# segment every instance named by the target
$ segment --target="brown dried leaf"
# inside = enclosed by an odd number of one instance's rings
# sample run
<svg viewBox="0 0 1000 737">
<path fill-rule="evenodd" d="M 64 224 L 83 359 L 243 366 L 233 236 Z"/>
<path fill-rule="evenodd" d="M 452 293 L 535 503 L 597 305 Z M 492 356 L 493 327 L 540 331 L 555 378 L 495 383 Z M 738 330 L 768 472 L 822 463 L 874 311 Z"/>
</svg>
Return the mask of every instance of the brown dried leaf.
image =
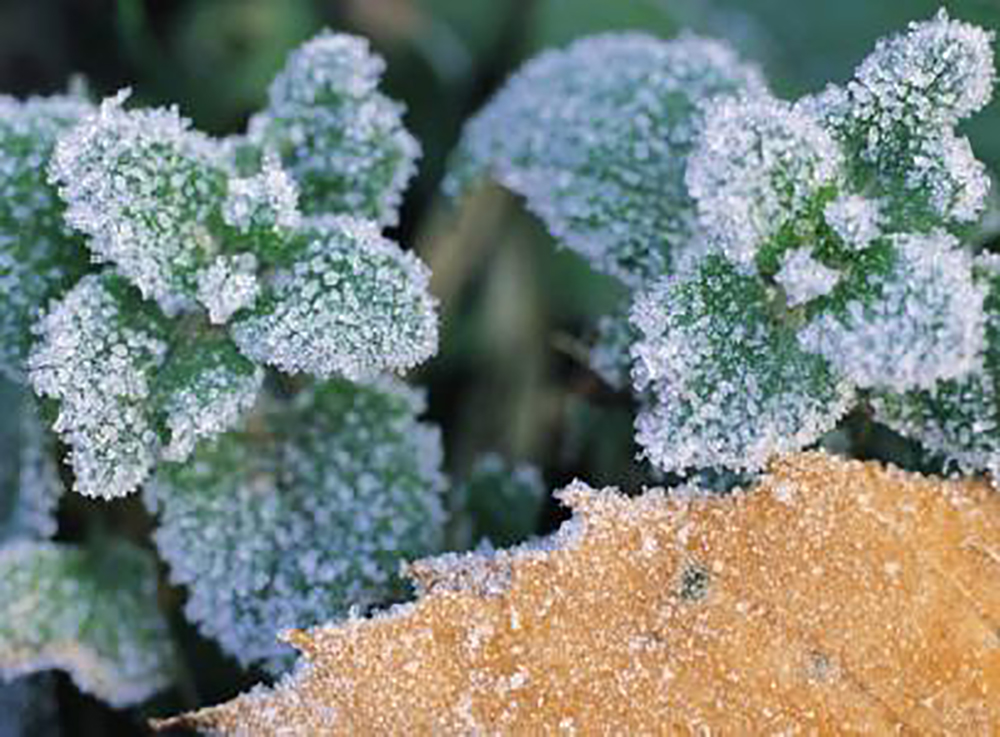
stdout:
<svg viewBox="0 0 1000 737">
<path fill-rule="evenodd" d="M 732 732 L 801 730 L 986 734 L 1000 725 L 1000 496 L 980 482 L 944 482 L 813 452 L 779 461 L 756 491 L 727 498 L 675 498 L 653 490 L 636 500 L 576 483 L 561 493 L 576 515 L 546 547 L 499 552 L 493 556 L 446 556 L 415 564 L 411 571 L 423 592 L 418 601 L 376 618 L 286 634 L 308 663 L 274 689 L 259 688 L 232 701 L 158 724 L 251 734 L 649 732 L 719 729 Z"/>
</svg>

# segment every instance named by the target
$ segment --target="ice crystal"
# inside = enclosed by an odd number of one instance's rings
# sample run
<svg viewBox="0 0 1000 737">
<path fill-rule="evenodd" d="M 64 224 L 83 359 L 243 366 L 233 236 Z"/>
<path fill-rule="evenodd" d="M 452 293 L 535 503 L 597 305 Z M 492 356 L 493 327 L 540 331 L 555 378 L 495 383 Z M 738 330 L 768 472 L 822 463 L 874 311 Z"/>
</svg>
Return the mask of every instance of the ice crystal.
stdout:
<svg viewBox="0 0 1000 737">
<path fill-rule="evenodd" d="M 264 380 L 264 370 L 243 357 L 226 337 L 209 335 L 195 339 L 175 349 L 163 371 L 157 376 L 155 404 L 163 415 L 169 442 L 162 448 L 162 458 L 172 461 L 183 461 L 189 457 L 199 439 L 214 436 L 234 427 L 255 402 Z"/>
<path fill-rule="evenodd" d="M 291 267 L 279 270 L 253 309 L 233 321 L 232 335 L 246 356 L 290 373 L 305 372 L 322 378 L 338 375 L 353 379 L 368 378 L 384 371 L 400 371 L 416 365 L 434 353 L 437 343 L 436 303 L 429 293 L 429 271 L 414 254 L 405 252 L 381 235 L 375 223 L 346 216 L 309 218 L 303 225 L 304 246 Z"/>
<path fill-rule="evenodd" d="M 1000 471 L 1000 415 L 998 409 L 997 379 L 1000 375 L 1000 259 L 996 255 L 977 258 L 975 273 L 978 282 L 988 288 L 985 304 L 985 343 L 981 366 L 959 379 L 940 381 L 928 389 L 904 392 L 876 392 L 871 399 L 876 419 L 904 435 L 917 440 L 930 452 L 943 456 L 963 472 L 970 473 L 988 470 L 996 477 Z"/>
<path fill-rule="evenodd" d="M 803 447 L 834 426 L 852 401 L 852 388 L 822 358 L 804 353 L 792 330 L 773 319 L 764 285 L 754 276 L 746 273 L 720 255 L 705 257 L 696 274 L 668 279 L 637 299 L 631 319 L 640 336 L 633 348 L 633 379 L 638 390 L 651 394 L 636 420 L 637 439 L 650 461 L 662 470 L 683 471 L 690 467 L 722 466 L 751 470 L 759 468 L 774 454 Z"/>
<path fill-rule="evenodd" d="M 0 544 L 16 539 L 48 539 L 56 532 L 55 510 L 63 490 L 56 465 L 52 438 L 38 416 L 33 398 L 23 389 L 0 380 L 0 405 L 4 408 L 5 422 L 0 425 Z"/>
<path fill-rule="evenodd" d="M 257 259 L 251 252 L 231 255 L 219 255 L 210 265 L 198 272 L 197 279 L 197 298 L 207 308 L 210 321 L 216 324 L 226 323 L 238 311 L 253 305 L 260 292 L 261 288 L 257 274 L 258 264 Z"/>
<path fill-rule="evenodd" d="M 291 406 L 272 405 L 267 420 L 275 434 L 234 433 L 199 449 L 188 465 L 161 467 L 146 489 L 146 500 L 160 515 L 155 540 L 175 582 L 189 586 L 188 616 L 243 664 L 265 661 L 276 670 L 286 665 L 288 651 L 274 640 L 280 630 L 323 622 L 346 615 L 350 607 L 381 602 L 397 590 L 396 571 L 401 560 L 435 550 L 439 544 L 443 518 L 440 496 L 444 481 L 440 471 L 441 449 L 438 431 L 415 420 L 423 404 L 417 395 L 396 386 L 365 387 L 334 381 L 296 397 Z"/>
<path fill-rule="evenodd" d="M 65 218 L 70 225 L 89 236 L 88 246 L 102 259 L 110 262 L 148 298 L 156 299 L 168 313 L 191 303 L 196 290 L 195 272 L 211 258 L 219 246 L 211 226 L 226 193 L 227 173 L 221 148 L 197 131 L 174 108 L 124 110 L 127 90 L 103 102 L 100 108 L 59 140 L 49 173 L 68 205 Z"/>
<path fill-rule="evenodd" d="M 284 171 L 272 152 L 266 152 L 263 158 L 261 171 L 253 176 L 229 180 L 226 199 L 223 204 L 222 215 L 225 222 L 240 233 L 251 237 L 258 249 L 275 249 L 274 241 L 279 243 L 297 229 L 301 222 L 301 214 L 298 207 L 298 190 L 293 179 Z"/>
<path fill-rule="evenodd" d="M 396 224 L 402 191 L 415 171 L 415 160 L 419 154 L 418 142 L 402 127 L 402 107 L 381 94 L 377 88 L 385 63 L 370 51 L 367 40 L 325 31 L 293 52 L 269 89 L 269 106 L 251 121 L 250 139 L 264 146 L 275 149 L 300 188 L 302 210 L 307 214 L 340 213 L 373 219 L 383 225 Z"/>
<path fill-rule="evenodd" d="M 836 270 L 828 268 L 814 258 L 808 249 L 801 248 L 790 252 L 786 255 L 781 268 L 775 275 L 775 280 L 783 287 L 788 305 L 793 307 L 830 293 L 840 280 L 841 274 Z"/>
<path fill-rule="evenodd" d="M 99 550 L 42 542 L 15 542 L 0 548 L 0 677 L 8 678 L 55 668 L 67 671 L 80 689 L 119 707 L 142 701 L 171 682 L 174 661 L 166 624 L 156 606 L 156 572 L 154 562 L 146 553 L 121 543 Z"/>
<path fill-rule="evenodd" d="M 616 33 L 579 40 L 563 51 L 548 51 L 526 64 L 468 125 L 459 151 L 461 170 L 447 186 L 455 193 L 464 182 L 480 175 L 490 176 L 525 198 L 527 206 L 541 218 L 559 242 L 583 255 L 594 267 L 636 285 L 662 274 L 696 235 L 690 197 L 684 185 L 685 162 L 701 125 L 704 107 L 710 100 L 764 90 L 757 69 L 741 62 L 725 44 L 688 35 L 666 42 L 638 33 Z"/>
<path fill-rule="evenodd" d="M 992 43 L 993 34 L 963 22 L 951 20 L 943 9 L 932 20 L 911 24 L 908 32 L 882 40 L 858 68 L 854 79 L 843 88 L 833 87 L 803 104 L 821 115 L 855 156 L 852 167 L 855 186 L 879 192 L 888 206 L 885 214 L 902 228 L 925 221 L 963 223 L 974 220 L 982 210 L 989 183 L 983 166 L 973 156 L 967 140 L 954 134 L 955 123 L 984 107 L 991 97 L 994 75 Z"/>
<path fill-rule="evenodd" d="M 137 295 L 120 277 L 107 272 L 86 276 L 38 322 L 38 341 L 28 360 L 31 384 L 38 395 L 59 401 L 59 411 L 54 428 L 70 447 L 69 458 L 74 471 L 76 490 L 88 496 L 115 497 L 130 492 L 147 476 L 155 461 L 157 437 L 146 408 L 155 371 L 162 363 L 167 352 L 166 331 L 163 318 Z"/>
<path fill-rule="evenodd" d="M 0 372 L 13 380 L 24 381 L 23 362 L 29 348 L 32 324 L 49 300 L 68 288 L 84 271 L 86 264 L 85 252 L 63 220 L 64 206 L 53 187 L 47 182 L 45 171 L 58 137 L 89 112 L 90 106 L 83 100 L 66 96 L 22 100 L 0 95 Z"/>
<path fill-rule="evenodd" d="M 971 258 L 951 235 L 938 231 L 930 234 L 903 234 L 892 237 L 892 264 L 888 273 L 875 283 L 875 296 L 855 299 L 820 313 L 800 333 L 801 344 L 808 350 L 823 355 L 860 387 L 899 390 L 931 388 L 936 381 L 960 377 L 975 368 L 984 342 L 984 289 L 973 282 Z"/>
<path fill-rule="evenodd" d="M 761 95 L 752 99 L 728 100 L 710 107 L 697 145 L 691 156 L 685 182 L 696 203 L 698 216 L 713 244 L 734 261 L 747 264 L 752 261 L 760 245 L 809 208 L 835 183 L 841 168 L 840 152 L 829 133 L 809 114 L 790 105 Z"/>
<path fill-rule="evenodd" d="M 823 215 L 826 224 L 834 231 L 844 244 L 855 250 L 862 250 L 868 247 L 875 239 L 881 235 L 879 202 L 858 195 L 844 195 L 826 204 Z"/>
</svg>

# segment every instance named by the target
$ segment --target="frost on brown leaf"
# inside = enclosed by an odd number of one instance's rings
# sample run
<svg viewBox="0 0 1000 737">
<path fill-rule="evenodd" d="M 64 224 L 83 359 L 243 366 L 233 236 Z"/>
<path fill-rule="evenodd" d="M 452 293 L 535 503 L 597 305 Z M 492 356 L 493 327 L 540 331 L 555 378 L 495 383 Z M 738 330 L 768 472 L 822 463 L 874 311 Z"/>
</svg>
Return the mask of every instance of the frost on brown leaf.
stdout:
<svg viewBox="0 0 1000 737">
<path fill-rule="evenodd" d="M 1000 724 L 1000 496 L 983 483 L 932 480 L 882 466 L 809 453 L 778 461 L 756 490 L 727 498 L 667 495 L 655 490 L 632 500 L 611 490 L 595 491 L 578 482 L 561 493 L 575 515 L 554 538 L 533 547 L 484 555 L 446 556 L 411 566 L 422 596 L 381 616 L 286 635 L 305 655 L 305 664 L 273 690 L 260 687 L 227 703 L 158 724 L 246 734 L 657 732 L 819 730 L 823 732 L 911 730 L 922 733 L 988 734 Z"/>
</svg>

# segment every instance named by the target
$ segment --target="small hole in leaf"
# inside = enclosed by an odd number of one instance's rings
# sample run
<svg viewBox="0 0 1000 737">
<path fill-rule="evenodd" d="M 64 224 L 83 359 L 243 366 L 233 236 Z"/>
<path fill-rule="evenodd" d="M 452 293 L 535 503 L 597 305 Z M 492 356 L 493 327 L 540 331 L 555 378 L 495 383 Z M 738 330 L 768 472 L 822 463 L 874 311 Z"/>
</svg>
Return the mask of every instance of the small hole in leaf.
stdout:
<svg viewBox="0 0 1000 737">
<path fill-rule="evenodd" d="M 682 573 L 679 591 L 679 596 L 686 601 L 697 601 L 703 599 L 707 594 L 709 583 L 709 574 L 707 569 L 702 564 L 689 564 Z"/>
</svg>

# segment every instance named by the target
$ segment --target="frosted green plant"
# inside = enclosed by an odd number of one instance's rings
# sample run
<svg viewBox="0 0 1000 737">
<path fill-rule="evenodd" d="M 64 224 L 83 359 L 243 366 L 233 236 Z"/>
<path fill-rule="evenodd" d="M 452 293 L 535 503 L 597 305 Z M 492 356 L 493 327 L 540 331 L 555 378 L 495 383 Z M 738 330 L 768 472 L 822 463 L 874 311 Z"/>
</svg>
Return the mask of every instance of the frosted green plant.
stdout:
<svg viewBox="0 0 1000 737">
<path fill-rule="evenodd" d="M 970 471 L 1000 467 L 994 391 L 995 280 L 976 271 L 970 234 L 985 207 L 990 179 L 955 126 L 988 103 L 994 81 L 993 34 L 951 18 L 944 11 L 878 43 L 848 82 L 792 103 L 769 94 L 755 72 L 721 45 L 686 36 L 667 42 L 627 33 L 588 38 L 529 62 L 467 127 L 454 183 L 488 175 L 524 197 L 558 240 L 633 289 L 630 325 L 620 318 L 605 319 L 592 355 L 595 371 L 619 386 L 628 366 L 639 407 L 635 430 L 644 455 L 663 472 L 719 467 L 747 472 L 761 468 L 772 455 L 814 444 L 857 403 L 873 407 L 878 418 Z"/>
<path fill-rule="evenodd" d="M 275 641 L 275 632 L 344 616 L 353 608 L 379 603 L 399 591 L 397 563 L 438 549 L 443 520 L 440 436 L 437 429 L 415 420 L 423 408 L 422 398 L 411 390 L 382 382 L 370 387 L 336 380 L 297 396 L 293 403 L 266 407 L 268 434 L 234 433 L 198 451 L 190 464 L 162 468 L 145 490 L 150 508 L 159 512 L 159 527 L 154 536 L 161 555 L 170 564 L 172 579 L 189 587 L 188 616 L 243 664 L 265 661 L 276 671 L 289 663 L 291 650 Z"/>
<path fill-rule="evenodd" d="M 403 189 L 414 171 L 418 147 L 402 124 L 402 107 L 377 90 L 384 65 L 361 39 L 325 32 L 292 53 L 270 90 L 269 103 L 243 134 L 220 140 L 199 132 L 177 109 L 131 106 L 127 89 L 95 105 L 75 96 L 0 101 L 0 371 L 22 387 L 0 386 L 10 421 L 0 442 L 0 677 L 61 667 L 84 689 L 118 707 L 141 701 L 173 680 L 173 644 L 156 602 L 157 570 L 152 556 L 84 524 L 88 544 L 53 543 L 62 459 L 71 488 L 86 496 L 113 500 L 145 487 L 142 497 L 156 517 L 154 540 L 174 582 L 187 587 L 187 615 L 243 665 L 266 664 L 278 671 L 289 659 L 275 638 L 281 629 L 314 625 L 399 596 L 398 563 L 439 549 L 444 529 L 442 454 L 437 429 L 417 421 L 424 401 L 395 378 L 437 351 L 437 315 L 426 266 L 382 233 L 397 217 Z"/>
</svg>

